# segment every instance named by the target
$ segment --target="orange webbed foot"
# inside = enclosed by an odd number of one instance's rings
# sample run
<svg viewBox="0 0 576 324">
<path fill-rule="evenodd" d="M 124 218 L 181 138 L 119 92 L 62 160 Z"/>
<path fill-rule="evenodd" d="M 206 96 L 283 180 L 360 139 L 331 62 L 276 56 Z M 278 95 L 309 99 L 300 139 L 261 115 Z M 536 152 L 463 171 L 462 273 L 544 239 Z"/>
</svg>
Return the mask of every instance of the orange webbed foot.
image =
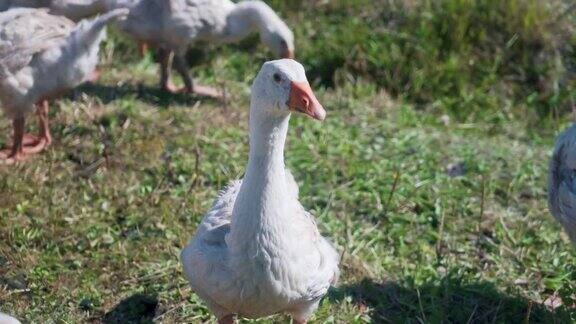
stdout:
<svg viewBox="0 0 576 324">
<path fill-rule="evenodd" d="M 195 85 L 193 90 L 192 93 L 193 93 L 200 96 L 207 97 L 215 99 L 222 99 L 224 98 L 224 94 L 219 90 L 215 88 L 207 86 Z"/>
<path fill-rule="evenodd" d="M 171 82 L 164 85 L 162 86 L 162 90 L 171 94 L 176 94 L 185 93 L 187 89 L 183 88 L 179 88 L 172 83 Z"/>
<path fill-rule="evenodd" d="M 0 164 L 11 165 L 12 165 L 26 161 L 28 157 L 24 152 L 18 152 L 14 153 L 11 149 L 3 149 L 1 150 L 0 151 Z"/>
<path fill-rule="evenodd" d="M 94 83 L 96 82 L 100 79 L 101 75 L 101 72 L 97 69 L 96 69 L 88 76 L 87 81 L 90 82 Z"/>
</svg>

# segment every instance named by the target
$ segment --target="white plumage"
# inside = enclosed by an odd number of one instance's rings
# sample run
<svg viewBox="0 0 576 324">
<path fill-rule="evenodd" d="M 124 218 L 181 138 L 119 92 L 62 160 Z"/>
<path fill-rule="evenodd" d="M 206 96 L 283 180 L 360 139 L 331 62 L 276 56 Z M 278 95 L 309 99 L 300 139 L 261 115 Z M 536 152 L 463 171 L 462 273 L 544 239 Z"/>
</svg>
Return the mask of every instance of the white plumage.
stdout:
<svg viewBox="0 0 576 324">
<path fill-rule="evenodd" d="M 0 312 L 0 324 L 21 324 L 21 322 L 13 317 L 6 314 Z"/>
<path fill-rule="evenodd" d="M 548 194 L 549 208 L 553 215 L 564 228 L 575 245 L 576 243 L 576 125 L 573 125 L 558 136 L 550 165 L 548 184 Z"/>
<path fill-rule="evenodd" d="M 255 318 L 282 312 L 290 313 L 298 323 L 303 323 L 316 309 L 320 300 L 327 292 L 331 284 L 337 280 L 339 255 L 330 243 L 320 235 L 313 216 L 305 210 L 298 200 L 298 187 L 291 173 L 285 168 L 283 152 L 291 110 L 301 111 L 317 119 L 323 119 L 325 113 L 309 89 L 304 100 L 299 100 L 295 87 L 307 83 L 302 66 L 293 60 L 280 60 L 266 63 L 254 81 L 250 113 L 250 154 L 245 178 L 231 183 L 228 188 L 221 192 L 211 209 L 204 217 L 195 235 L 183 251 L 181 256 L 185 272 L 194 290 L 223 323 L 229 321 L 231 316 L 238 314 L 246 317 Z"/>
<path fill-rule="evenodd" d="M 81 20 L 87 18 L 119 8 L 127 8 L 134 4 L 137 0 L 0 0 L 0 12 L 12 8 L 26 7 L 29 8 L 47 8 L 51 14 L 64 16 L 76 22 Z"/>
<path fill-rule="evenodd" d="M 119 9 L 90 21 L 85 21 L 77 25 L 63 17 L 51 15 L 41 9 L 13 9 L 0 14 L 0 78 L 0 98 L 3 102 L 3 107 L 9 117 L 22 116 L 31 110 L 36 102 L 43 98 L 52 96 L 64 90 L 70 89 L 85 81 L 97 64 L 100 41 L 104 38 L 104 28 L 109 21 L 127 15 L 127 9 Z"/>
<path fill-rule="evenodd" d="M 127 15 L 128 9 L 118 9 L 94 19 L 76 24 L 64 17 L 51 15 L 44 9 L 17 8 L 0 13 L 0 99 L 4 112 L 8 117 L 21 124 L 15 125 L 15 133 L 23 127 L 24 119 L 34 108 L 36 104 L 42 103 L 47 110 L 47 100 L 55 97 L 62 92 L 73 88 L 86 80 L 94 70 L 98 60 L 99 45 L 105 34 L 104 27 L 111 21 Z M 15 134 L 14 149 L 18 143 L 20 134 Z M 46 126 L 44 131 L 48 132 L 46 120 L 44 125 L 41 117 L 41 127 Z M 49 141 L 49 134 L 40 134 L 45 140 Z M 41 111 L 45 115 L 47 111 Z"/>
<path fill-rule="evenodd" d="M 183 78 L 186 91 L 210 95 L 215 93 L 204 93 L 198 87 L 194 87 L 184 57 L 185 52 L 189 46 L 199 41 L 205 41 L 213 43 L 226 43 L 238 41 L 253 32 L 259 32 L 262 40 L 274 53 L 278 57 L 292 57 L 294 48 L 293 34 L 287 26 L 269 6 L 260 1 L 243 1 L 236 4 L 228 0 L 140 0 L 131 9 L 128 18 L 118 25 L 121 29 L 141 42 L 152 44 L 160 49 L 161 73 L 161 88 L 170 91 L 177 91 L 170 82 L 169 70 L 171 66 L 171 56 L 174 52 L 174 67 Z"/>
</svg>

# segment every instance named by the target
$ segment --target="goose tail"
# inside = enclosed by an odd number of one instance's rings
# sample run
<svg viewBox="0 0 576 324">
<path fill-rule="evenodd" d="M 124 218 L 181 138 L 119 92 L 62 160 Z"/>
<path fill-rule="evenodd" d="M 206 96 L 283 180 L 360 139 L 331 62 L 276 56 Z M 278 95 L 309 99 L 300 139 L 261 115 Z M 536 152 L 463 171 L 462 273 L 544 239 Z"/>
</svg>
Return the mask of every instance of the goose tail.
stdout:
<svg viewBox="0 0 576 324">
<path fill-rule="evenodd" d="M 128 15 L 130 9 L 123 8 L 116 9 L 90 20 L 85 20 L 79 23 L 71 35 L 73 38 L 73 42 L 77 44 L 90 44 L 99 43 L 103 36 L 104 29 L 109 23 L 123 19 Z"/>
</svg>

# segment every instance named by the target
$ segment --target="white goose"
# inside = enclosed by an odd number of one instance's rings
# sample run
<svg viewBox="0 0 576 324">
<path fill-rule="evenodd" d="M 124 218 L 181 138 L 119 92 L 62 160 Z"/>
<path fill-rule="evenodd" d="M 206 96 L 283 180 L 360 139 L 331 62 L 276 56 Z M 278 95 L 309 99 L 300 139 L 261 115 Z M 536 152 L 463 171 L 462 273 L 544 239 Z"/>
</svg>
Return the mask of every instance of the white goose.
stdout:
<svg viewBox="0 0 576 324">
<path fill-rule="evenodd" d="M 277 57 L 292 58 L 294 49 L 293 33 L 270 7 L 261 1 L 243 1 L 236 4 L 229 0 L 140 0 L 131 8 L 129 17 L 118 25 L 121 29 L 141 42 L 147 43 L 159 48 L 161 81 L 159 86 L 166 91 L 175 92 L 182 91 L 175 88 L 170 79 L 171 60 L 174 52 L 174 66 L 178 73 L 182 76 L 185 86 L 183 90 L 187 92 L 194 92 L 201 95 L 218 96 L 218 92 L 211 88 L 194 85 L 184 58 L 184 54 L 190 44 L 200 41 L 205 41 L 215 43 L 228 43 L 238 41 L 255 31 L 259 32 L 262 40 L 273 52 Z"/>
<path fill-rule="evenodd" d="M 51 143 L 48 121 L 48 101 L 65 91 L 75 87 L 90 77 L 98 61 L 99 45 L 104 36 L 104 27 L 111 21 L 127 15 L 129 9 L 117 9 L 90 21 L 83 21 L 77 25 L 65 17 L 51 15 L 44 9 L 19 8 L 0 13 L 0 100 L 5 114 L 13 120 L 14 136 L 12 149 L 0 151 L 0 160 L 12 163 L 25 159 L 26 155 L 39 152 Z M 37 105 L 41 133 L 38 138 L 24 135 L 25 118 Z"/>
<path fill-rule="evenodd" d="M 266 62 L 253 83 L 250 111 L 250 154 L 244 179 L 233 182 L 219 195 L 211 209 L 204 217 L 195 235 L 183 251 L 181 257 L 186 275 L 194 291 L 203 299 L 218 318 L 220 323 L 233 323 L 235 315 L 253 318 L 284 312 L 291 314 L 296 323 L 305 323 L 318 306 L 320 300 L 327 292 L 330 285 L 336 281 L 339 273 L 339 255 L 329 242 L 319 233 L 313 216 L 305 210 L 298 200 L 298 187 L 284 163 L 284 148 L 291 112 L 298 111 L 318 120 L 324 120 L 325 111 L 314 95 L 307 81 L 302 65 L 290 59 Z"/>
<path fill-rule="evenodd" d="M 110 11 L 114 9 L 123 8 L 128 8 L 138 0 L 0 0 L 0 12 L 12 8 L 26 7 L 29 8 L 47 8 L 50 10 L 50 14 L 64 16 L 76 22 L 81 20 L 87 18 Z"/>
<path fill-rule="evenodd" d="M 576 123 L 558 136 L 552 158 L 550 164 L 548 184 L 548 199 L 550 211 L 565 229 L 573 243 L 576 244 Z"/>
<path fill-rule="evenodd" d="M 64 16 L 69 19 L 76 22 L 85 19 L 117 9 L 122 8 L 129 8 L 135 4 L 139 0 L 0 0 L 0 11 L 16 8 L 47 8 L 52 15 Z M 139 43 L 139 52 L 143 55 L 146 51 L 147 45 L 144 43 Z"/>
<path fill-rule="evenodd" d="M 21 324 L 21 322 L 15 318 L 9 315 L 0 312 L 0 324 Z"/>
</svg>

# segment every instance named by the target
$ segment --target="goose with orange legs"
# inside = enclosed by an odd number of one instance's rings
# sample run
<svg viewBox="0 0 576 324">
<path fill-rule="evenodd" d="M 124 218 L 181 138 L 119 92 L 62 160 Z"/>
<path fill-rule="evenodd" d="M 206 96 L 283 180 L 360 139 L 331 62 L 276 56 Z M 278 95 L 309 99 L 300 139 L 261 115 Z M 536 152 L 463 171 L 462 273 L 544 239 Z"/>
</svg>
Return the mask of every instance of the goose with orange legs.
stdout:
<svg viewBox="0 0 576 324">
<path fill-rule="evenodd" d="M 5 115 L 13 121 L 13 142 L 10 148 L 0 151 L 0 160 L 9 164 L 25 160 L 30 154 L 39 153 L 52 142 L 48 121 L 48 100 L 56 98 L 62 93 L 75 87 L 90 78 L 98 61 L 99 45 L 105 34 L 104 28 L 110 22 L 124 17 L 128 14 L 128 9 L 118 9 L 88 21 L 84 21 L 77 24 L 65 17 L 52 15 L 45 9 L 17 8 L 0 13 L 0 102 Z M 38 136 L 25 135 L 25 118 L 36 108 L 38 116 L 40 133 Z"/>
<path fill-rule="evenodd" d="M 182 252 L 181 257 L 185 273 L 193 289 L 205 302 L 221 323 L 233 323 L 236 315 L 251 318 L 258 318 L 278 313 L 289 313 L 296 323 L 305 323 L 317 308 L 321 299 L 339 276 L 339 255 L 330 242 L 320 234 L 313 216 L 299 203 L 298 186 L 284 163 L 284 148 L 291 115 L 299 112 L 321 122 L 327 114 L 314 95 L 308 83 L 302 65 L 293 60 L 284 59 L 265 63 L 253 83 L 250 110 L 250 151 L 244 179 L 233 182 L 221 193 L 198 227 L 195 235 Z"/>
<path fill-rule="evenodd" d="M 243 1 L 236 3 L 229 0 L 139 0 L 131 9 L 128 17 L 125 21 L 118 23 L 120 29 L 141 42 L 145 42 L 158 49 L 160 65 L 160 87 L 164 90 L 171 92 L 185 92 L 214 97 L 220 96 L 219 92 L 212 88 L 194 84 L 188 70 L 188 66 L 184 57 L 189 46 L 197 42 L 202 41 L 213 43 L 230 43 L 239 41 L 253 32 L 258 32 L 263 43 L 267 45 L 277 58 L 292 58 L 294 54 L 294 38 L 292 32 L 284 22 L 268 5 L 261 1 Z M 172 64 L 183 79 L 184 89 L 177 89 L 171 82 L 171 70 Z"/>
</svg>

